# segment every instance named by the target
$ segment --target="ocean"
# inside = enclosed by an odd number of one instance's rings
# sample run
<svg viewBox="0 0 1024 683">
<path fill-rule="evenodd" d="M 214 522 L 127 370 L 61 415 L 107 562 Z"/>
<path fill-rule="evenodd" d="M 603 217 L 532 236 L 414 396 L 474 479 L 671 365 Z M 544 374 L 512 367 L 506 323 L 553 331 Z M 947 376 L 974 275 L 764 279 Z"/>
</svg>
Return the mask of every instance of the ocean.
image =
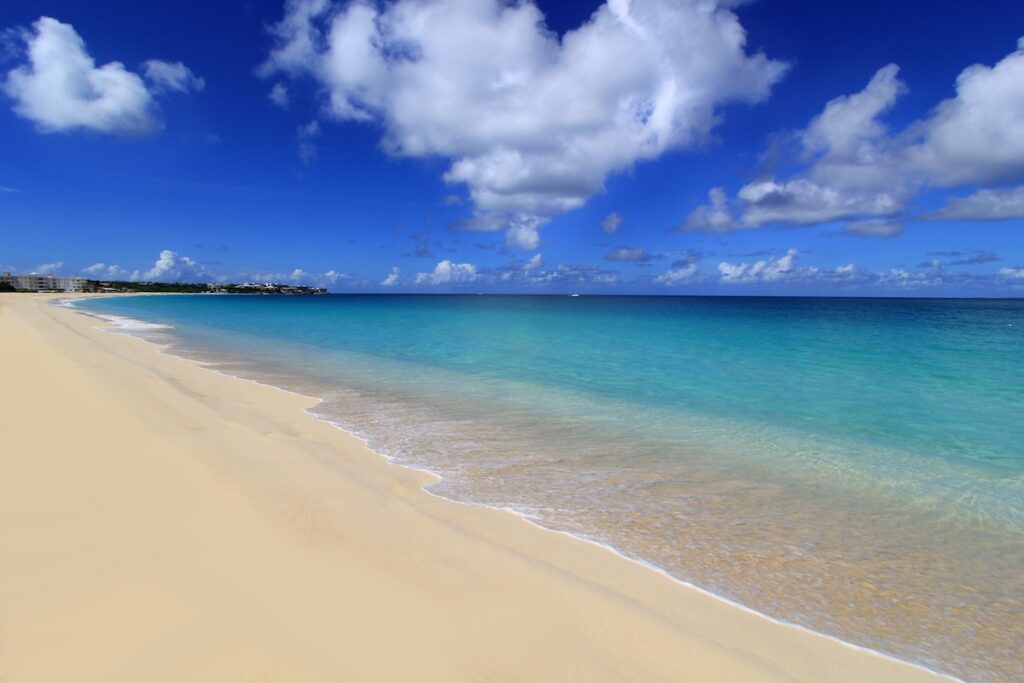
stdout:
<svg viewBox="0 0 1024 683">
<path fill-rule="evenodd" d="M 456 500 L 516 511 L 537 524 L 599 542 L 694 585 L 772 617 L 971 681 L 1024 681 L 1024 300 L 855 299 L 823 298 L 334 295 L 311 297 L 187 295 L 94 298 L 75 303 L 84 312 L 116 317 L 122 328 L 225 372 L 322 398 L 314 414 L 366 439 L 373 449 L 396 462 L 437 473 L 431 492 Z"/>
</svg>

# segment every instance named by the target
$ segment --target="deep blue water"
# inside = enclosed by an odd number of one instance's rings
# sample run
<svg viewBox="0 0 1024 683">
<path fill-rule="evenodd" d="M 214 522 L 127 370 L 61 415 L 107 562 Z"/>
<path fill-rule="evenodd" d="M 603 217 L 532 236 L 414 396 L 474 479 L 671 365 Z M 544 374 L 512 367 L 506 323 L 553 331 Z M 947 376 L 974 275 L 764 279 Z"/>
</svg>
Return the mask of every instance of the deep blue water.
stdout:
<svg viewBox="0 0 1024 683">
<path fill-rule="evenodd" d="M 320 414 L 366 437 L 375 448 L 398 461 L 434 470 L 445 478 L 435 489 L 454 498 L 517 509 L 538 522 L 613 545 L 680 577 L 776 616 L 960 675 L 986 680 L 1014 680 L 1021 672 L 1024 553 L 1024 300 L 456 296 L 365 296 L 279 297 L 198 295 L 104 298 L 80 303 L 83 309 L 172 326 L 150 336 L 232 372 L 321 396 Z"/>
</svg>

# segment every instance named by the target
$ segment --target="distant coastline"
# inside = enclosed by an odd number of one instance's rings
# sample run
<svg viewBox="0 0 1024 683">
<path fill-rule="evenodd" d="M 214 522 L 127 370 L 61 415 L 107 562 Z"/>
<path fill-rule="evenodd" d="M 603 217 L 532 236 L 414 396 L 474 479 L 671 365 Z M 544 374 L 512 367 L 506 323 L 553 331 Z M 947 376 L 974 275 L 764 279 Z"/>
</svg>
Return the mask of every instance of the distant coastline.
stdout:
<svg viewBox="0 0 1024 683">
<path fill-rule="evenodd" d="M 95 280 L 79 277 L 67 277 L 44 274 L 15 275 L 5 272 L 0 275 L 0 292 L 44 293 L 67 292 L 108 293 L 192 293 L 283 295 L 322 295 L 328 293 L 325 288 L 270 282 L 222 283 L 184 282 L 173 283 L 169 282 L 121 280 Z"/>
</svg>

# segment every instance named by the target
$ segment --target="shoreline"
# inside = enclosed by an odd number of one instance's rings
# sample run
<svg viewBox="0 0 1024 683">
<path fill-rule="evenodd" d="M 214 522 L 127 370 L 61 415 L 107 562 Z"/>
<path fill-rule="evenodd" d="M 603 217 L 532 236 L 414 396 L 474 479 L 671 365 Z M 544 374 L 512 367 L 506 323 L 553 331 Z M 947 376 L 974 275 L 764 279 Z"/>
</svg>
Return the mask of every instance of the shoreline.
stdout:
<svg viewBox="0 0 1024 683">
<path fill-rule="evenodd" d="M 601 548 L 624 560 L 652 571 L 687 590 L 692 590 L 780 626 L 794 629 L 812 636 L 823 638 L 858 651 L 912 667 L 955 683 L 966 683 L 963 679 L 873 648 L 848 641 L 836 636 L 793 622 L 773 616 L 674 575 L 666 569 L 641 557 L 631 555 L 609 543 L 587 536 L 545 525 L 517 508 L 505 506 L 497 506 L 460 500 L 430 490 L 429 486 L 445 479 L 439 472 L 400 461 L 371 447 L 369 438 L 351 430 L 343 424 L 316 410 L 326 399 L 251 378 L 233 374 L 201 361 L 176 354 L 169 350 L 173 345 L 160 343 L 137 335 L 137 325 L 153 329 L 164 329 L 166 325 L 128 317 L 88 312 L 72 304 L 64 304 L 58 299 L 55 304 L 110 325 L 105 331 L 134 337 L 152 346 L 156 352 L 183 360 L 229 378 L 285 392 L 315 402 L 302 410 L 313 419 L 329 424 L 348 436 L 361 442 L 365 448 L 391 465 L 430 476 L 434 480 L 420 487 L 425 494 L 453 503 L 477 509 L 495 510 L 513 515 L 539 530 L 560 535 Z M 143 292 L 128 295 L 135 296 L 153 294 Z"/>
<path fill-rule="evenodd" d="M 45 322 L 45 307 L 52 311 L 62 311 L 57 318 L 74 311 L 82 324 L 65 323 L 101 350 L 122 361 L 128 356 L 137 364 L 146 364 L 145 353 L 168 360 L 159 369 L 183 389 L 195 389 L 183 375 L 195 375 L 183 369 L 181 363 L 218 378 L 244 380 L 236 385 L 250 390 L 231 391 L 225 386 L 224 393 L 251 396 L 268 388 L 279 390 L 293 404 L 301 400 L 313 405 L 302 405 L 298 419 L 325 426 L 358 445 L 339 443 L 339 451 L 358 450 L 358 454 L 332 452 L 323 457 L 321 463 L 330 470 L 334 456 L 357 457 L 371 456 L 379 463 L 346 463 L 357 475 L 367 476 L 384 466 L 385 487 L 394 488 L 403 480 L 415 482 L 415 497 L 439 501 L 438 505 L 472 510 L 471 516 L 448 509 L 440 515 L 450 527 L 456 518 L 480 517 L 467 523 L 480 537 L 471 537 L 470 550 L 462 550 L 470 556 L 481 546 L 502 545 L 502 534 L 517 526 L 522 527 L 512 532 L 528 550 L 523 554 L 530 563 L 550 564 L 546 552 L 556 553 L 563 565 L 560 574 L 570 576 L 570 584 L 602 587 L 591 597 L 601 609 L 616 607 L 616 600 L 608 600 L 608 594 L 639 606 L 640 621 L 661 640 L 672 645 L 666 652 L 675 652 L 676 648 L 693 649 L 698 632 L 669 626 L 682 615 L 661 606 L 663 599 L 677 608 L 684 604 L 690 611 L 705 612 L 701 615 L 685 614 L 702 633 L 706 617 L 714 615 L 713 624 L 726 623 L 725 629 L 710 640 L 732 655 L 723 657 L 719 651 L 711 658 L 720 669 L 695 670 L 692 661 L 682 668 L 678 658 L 626 657 L 628 664 L 662 667 L 649 669 L 656 677 L 683 674 L 685 680 L 703 680 L 710 676 L 714 680 L 821 680 L 821 672 L 828 672 L 828 680 L 959 680 L 916 664 L 787 622 L 781 621 L 676 578 L 654 565 L 626 555 L 606 544 L 544 526 L 527 518 L 522 512 L 452 500 L 427 490 L 428 479 L 440 479 L 435 473 L 395 463 L 388 457 L 370 449 L 363 438 L 315 412 L 320 399 L 254 380 L 236 376 L 162 350 L 160 345 L 145 342 L 136 349 L 121 348 L 119 353 L 112 352 L 98 335 L 112 329 L 94 327 L 88 317 L 115 327 L 114 322 L 68 307 L 51 306 L 51 302 L 60 299 L 79 299 L 65 295 L 32 297 L 26 306 L 15 300 L 26 295 L 16 295 L 0 298 L 0 315 L 11 312 L 3 309 L 15 307 L 23 317 L 36 317 L 35 323 Z M 813 653 L 812 661 L 801 661 L 772 648 L 765 651 L 764 640 Z M 535 676 L 557 676 L 553 659 L 529 667 Z M 613 579 L 594 580 L 588 560 L 600 565 Z M 617 655 L 619 662 L 626 652 L 602 653 L 597 646 L 591 646 L 590 653 L 593 657 Z M 585 662 L 578 660 L 561 674 L 580 675 Z M 281 469 L 281 463 L 272 462 L 274 454 L 267 454 L 265 467 Z M 501 671 L 497 678 L 516 677 L 515 673 Z M 608 625 L 608 630 L 618 633 L 621 628 L 617 623 Z M 374 501 L 378 506 L 394 503 L 385 499 Z M 277 417 L 295 427 L 295 422 L 282 415 Z M 656 596 L 656 600 L 639 599 L 637 595 Z M 696 648 L 706 655 L 709 642 L 700 642 L 706 649 Z M 608 668 L 599 668 L 611 679 Z M 134 337 L 128 333 L 108 336 Z M 636 675 L 636 669 L 622 669 Z M 416 506 L 427 504 L 423 501 L 416 501 Z M 220 383 L 207 380 L 204 385 Z M 346 483 L 342 477 L 336 484 Z M 33 304 L 37 311 L 28 311 Z M 507 521 L 498 521 L 498 514 Z"/>
</svg>

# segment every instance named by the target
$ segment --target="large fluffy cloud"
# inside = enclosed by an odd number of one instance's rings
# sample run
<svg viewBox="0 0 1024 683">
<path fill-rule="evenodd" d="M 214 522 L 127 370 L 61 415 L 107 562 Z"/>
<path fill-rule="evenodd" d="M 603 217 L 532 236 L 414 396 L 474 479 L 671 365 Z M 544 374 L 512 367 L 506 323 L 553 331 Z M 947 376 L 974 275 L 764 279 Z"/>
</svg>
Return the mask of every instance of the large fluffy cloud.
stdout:
<svg viewBox="0 0 1024 683">
<path fill-rule="evenodd" d="M 445 158 L 451 162 L 443 177 L 449 184 L 466 184 L 478 215 L 467 227 L 511 230 L 507 246 L 532 250 L 539 245 L 536 229 L 555 215 L 578 207 L 602 187 L 608 174 L 702 140 L 717 122 L 719 106 L 732 101 L 756 102 L 765 98 L 786 67 L 762 54 L 747 54 L 744 30 L 727 2 L 708 0 L 609 0 L 583 25 L 560 38 L 546 28 L 541 12 L 531 2 L 402 0 L 382 6 L 360 1 L 341 4 L 326 0 L 288 0 L 284 19 L 271 30 L 277 42 L 261 70 L 263 74 L 309 75 L 326 88 L 330 112 L 340 120 L 378 122 L 383 130 L 382 147 L 396 156 Z"/>
<path fill-rule="evenodd" d="M 209 273 L 204 266 L 187 256 L 180 255 L 173 251 L 166 250 L 161 251 L 159 257 L 152 267 L 142 275 L 145 280 L 170 282 L 189 281 L 203 281 L 209 278 Z"/>
<path fill-rule="evenodd" d="M 139 75 L 126 69 L 119 61 L 97 67 L 87 50 L 84 42 L 71 25 L 48 17 L 42 17 L 33 24 L 33 31 L 23 31 L 28 62 L 11 70 L 3 83 L 3 91 L 14 100 L 14 111 L 35 123 L 41 132 L 57 132 L 86 129 L 107 133 L 142 134 L 158 129 L 161 124 L 155 113 L 154 92 L 200 90 L 203 82 L 180 62 L 173 64 L 152 59 L 143 65 L 144 72 L 153 84 L 150 89 Z"/>
<path fill-rule="evenodd" d="M 906 165 L 937 184 L 944 186 L 993 183 L 1024 178 L 1024 36 L 1018 42 L 1017 49 L 992 67 L 976 64 L 965 69 L 956 80 L 956 96 L 939 104 L 933 115 L 909 131 L 917 140 L 906 149 Z"/>
<path fill-rule="evenodd" d="M 102 262 L 95 263 L 81 270 L 81 274 L 94 279 L 113 280 L 127 280 L 136 281 L 140 280 L 166 282 L 205 282 L 213 279 L 206 267 L 187 256 L 181 255 L 171 250 L 166 249 L 161 251 L 152 267 L 146 270 L 129 270 L 118 265 Z"/>
<path fill-rule="evenodd" d="M 906 87 L 897 77 L 898 67 L 889 65 L 878 71 L 862 92 L 833 99 L 799 136 L 803 154 L 814 161 L 805 175 L 786 181 L 767 179 L 748 184 L 739 191 L 739 199 L 743 206 L 743 224 L 749 228 L 775 222 L 785 222 L 808 225 L 854 216 L 887 216 L 899 214 L 910 195 L 905 180 L 891 154 L 892 140 L 878 117 L 891 108 Z"/>
<path fill-rule="evenodd" d="M 879 222 L 860 224 L 892 235 L 895 223 L 882 221 L 905 215 L 911 199 L 927 188 L 1014 183 L 1024 178 L 1024 38 L 1015 50 L 993 66 L 975 65 L 964 70 L 956 81 L 956 96 L 939 103 L 929 115 L 894 133 L 888 130 L 881 119 L 907 89 L 894 64 L 881 68 L 861 92 L 833 99 L 796 137 L 805 170 L 789 178 L 764 177 L 742 187 L 731 204 L 722 194 L 711 195 L 712 202 L 693 211 L 682 229 L 723 232 L 778 223 L 810 225 L 841 219 L 873 219 Z M 947 208 L 929 216 L 937 219 L 970 218 L 995 219 L 1024 216 L 1017 190 L 998 186 L 983 189 L 966 199 L 952 200 Z M 741 217 L 732 221 L 733 210 Z"/>
</svg>

